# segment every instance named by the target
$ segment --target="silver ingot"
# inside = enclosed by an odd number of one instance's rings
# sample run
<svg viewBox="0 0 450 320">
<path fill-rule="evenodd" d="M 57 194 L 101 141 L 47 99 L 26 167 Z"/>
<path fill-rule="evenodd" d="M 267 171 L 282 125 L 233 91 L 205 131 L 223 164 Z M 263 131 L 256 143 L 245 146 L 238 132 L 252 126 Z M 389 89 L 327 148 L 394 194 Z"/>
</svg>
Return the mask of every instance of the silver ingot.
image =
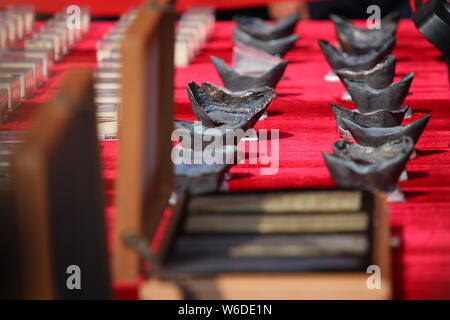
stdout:
<svg viewBox="0 0 450 320">
<path fill-rule="evenodd" d="M 213 143 L 220 139 L 221 145 L 237 145 L 242 137 L 244 136 L 245 132 L 248 128 L 248 122 L 244 120 L 231 125 L 226 124 L 212 128 L 206 127 L 199 123 L 179 120 L 175 120 L 174 125 L 175 129 L 180 130 L 185 130 L 190 137 L 190 142 L 188 146 L 184 140 L 180 142 L 181 147 L 195 150 L 197 149 L 204 150 Z M 201 143 L 197 146 L 197 140 Z"/>
<path fill-rule="evenodd" d="M 199 121 L 206 127 L 216 127 L 224 124 L 233 125 L 244 120 L 248 122 L 248 128 L 252 128 L 256 123 L 267 108 L 272 100 L 275 96 L 275 92 L 269 88 L 263 88 L 250 90 L 240 93 L 229 93 L 210 83 L 203 83 L 201 88 L 194 82 L 190 82 L 187 86 L 187 91 L 194 113 Z"/>
<path fill-rule="evenodd" d="M 342 50 L 350 54 L 359 55 L 364 54 L 383 45 L 383 43 L 392 39 L 397 27 L 398 17 L 387 16 L 380 21 L 381 29 L 362 29 L 357 27 L 347 20 L 337 15 L 331 14 L 330 17 L 335 27 L 336 35 Z"/>
<path fill-rule="evenodd" d="M 239 29 L 257 39 L 265 41 L 277 39 L 288 36 L 288 35 L 292 34 L 294 30 L 299 19 L 299 13 L 294 13 L 278 20 L 274 24 L 269 24 L 260 18 L 237 15 L 233 17 L 233 20 L 237 25 Z"/>
<path fill-rule="evenodd" d="M 179 148 L 179 153 L 186 153 L 183 158 L 189 158 L 189 163 L 178 163 L 174 164 L 175 180 L 175 189 L 177 193 L 203 194 L 218 191 L 225 179 L 226 174 L 232 165 L 238 163 L 238 148 L 234 146 L 225 146 L 222 148 L 214 148 L 208 152 L 201 151 L 197 152 L 190 149 Z M 209 154 L 217 161 L 210 163 L 205 159 L 205 154 Z"/>
<path fill-rule="evenodd" d="M 342 107 L 335 104 L 331 104 L 332 111 L 335 117 L 338 128 L 347 129 L 343 121 L 345 119 L 349 119 L 357 123 L 362 126 L 369 127 L 393 127 L 401 125 L 401 124 L 410 106 L 406 106 L 402 109 L 398 111 L 381 110 L 368 114 L 363 114 L 355 110 L 350 110 Z"/>
<path fill-rule="evenodd" d="M 181 193 L 186 192 L 192 194 L 204 194 L 218 191 L 225 177 L 225 173 L 229 170 L 230 165 L 224 164 L 212 164 L 214 165 L 205 164 L 191 165 L 182 164 L 178 165 L 175 165 L 175 189 L 177 193 Z"/>
<path fill-rule="evenodd" d="M 262 75 L 266 72 L 274 67 L 278 64 L 283 61 L 282 59 L 277 56 L 270 55 L 264 51 L 260 50 L 237 41 L 234 43 L 233 50 L 232 64 L 234 69 L 241 74 L 249 76 L 258 77 Z"/>
<path fill-rule="evenodd" d="M 426 126 L 430 118 L 430 114 L 423 117 L 409 124 L 403 126 L 387 127 L 384 128 L 380 127 L 368 127 L 361 125 L 356 122 L 349 119 L 341 119 L 345 129 L 348 130 L 356 141 L 361 145 L 374 147 L 379 146 L 387 142 L 398 140 L 406 136 L 410 137 L 415 145 L 418 141 Z"/>
<path fill-rule="evenodd" d="M 407 95 L 413 79 L 414 77 L 414 73 L 409 73 L 399 81 L 388 86 L 388 87 L 381 89 L 376 89 L 363 82 L 344 79 L 342 80 L 356 106 L 361 113 L 369 113 L 384 109 L 390 111 L 396 111 L 400 110 L 403 102 Z"/>
<path fill-rule="evenodd" d="M 283 60 L 259 76 L 255 76 L 242 74 L 227 65 L 222 59 L 212 56 L 210 57 L 218 73 L 224 84 L 225 88 L 232 91 L 242 91 L 256 89 L 264 87 L 275 88 L 278 82 L 279 82 L 283 75 L 287 65 L 287 61 Z"/>
<path fill-rule="evenodd" d="M 368 70 L 356 71 L 346 68 L 334 70 L 335 74 L 339 77 L 342 82 L 344 78 L 345 79 L 350 80 L 361 81 L 366 83 L 370 86 L 375 89 L 382 89 L 388 87 L 393 81 L 395 72 L 396 58 L 392 55 L 388 55 L 384 60 L 376 65 L 372 68 Z"/>
<path fill-rule="evenodd" d="M 337 186 L 345 188 L 360 188 L 370 190 L 379 190 L 385 192 L 391 192 L 395 190 L 400 176 L 404 170 L 408 160 L 413 151 L 413 140 L 409 137 L 405 137 L 399 142 L 389 142 L 387 146 L 381 146 L 376 150 L 372 148 L 371 150 L 356 146 L 351 147 L 352 150 L 343 151 L 339 150 L 340 154 L 333 154 L 323 153 L 326 164 Z M 377 153 L 377 156 L 367 156 L 368 153 Z M 350 149 L 346 142 L 344 148 Z M 349 152 L 353 155 L 349 157 Z M 358 158 L 356 162 L 352 160 Z M 390 152 L 386 152 L 389 148 Z"/>
<path fill-rule="evenodd" d="M 379 146 L 371 147 L 373 146 L 364 146 L 356 143 L 352 143 L 346 140 L 339 140 L 333 144 L 333 153 L 342 158 L 356 162 L 360 164 L 372 164 L 390 158 L 394 157 L 405 149 L 413 148 L 414 144 L 413 140 L 407 136 L 400 138 L 402 139 L 389 141 L 384 143 Z"/>
<path fill-rule="evenodd" d="M 328 63 L 333 70 L 345 68 L 356 71 L 368 70 L 374 67 L 386 57 L 391 52 L 394 47 L 395 43 L 394 39 L 390 39 L 382 44 L 382 45 L 362 55 L 350 55 L 338 49 L 325 40 L 318 40 L 319 46 Z"/>
<path fill-rule="evenodd" d="M 254 47 L 258 49 L 266 52 L 272 55 L 277 55 L 281 57 L 285 55 L 287 51 L 291 49 L 295 43 L 300 37 L 297 35 L 292 35 L 277 39 L 273 40 L 265 41 L 259 40 L 242 31 L 238 29 L 233 29 L 233 41 L 236 42 L 238 41 L 246 45 Z"/>
</svg>

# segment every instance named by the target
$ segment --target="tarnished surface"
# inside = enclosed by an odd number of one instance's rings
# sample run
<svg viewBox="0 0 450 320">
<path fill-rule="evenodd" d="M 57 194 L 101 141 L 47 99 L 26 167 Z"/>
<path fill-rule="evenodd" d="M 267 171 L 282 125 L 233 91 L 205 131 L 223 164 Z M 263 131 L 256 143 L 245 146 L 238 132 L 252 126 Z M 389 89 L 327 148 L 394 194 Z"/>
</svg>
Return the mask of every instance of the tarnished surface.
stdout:
<svg viewBox="0 0 450 320">
<path fill-rule="evenodd" d="M 403 101 L 405 100 L 414 77 L 414 73 L 409 73 L 399 81 L 383 89 L 376 89 L 363 82 L 343 79 L 343 82 L 352 98 L 359 111 L 363 113 L 367 113 L 374 112 L 379 110 L 398 111 L 401 109 Z"/>
<path fill-rule="evenodd" d="M 380 190 L 386 192 L 390 192 L 396 189 L 397 183 L 401 174 L 404 170 L 407 162 L 413 150 L 413 140 L 409 137 L 405 137 L 405 142 L 404 147 L 398 149 L 399 152 L 391 157 L 386 157 L 372 162 L 368 161 L 363 162 L 350 160 L 348 157 L 344 157 L 339 154 L 333 154 L 323 153 L 326 164 L 337 186 L 347 188 L 362 188 L 368 190 Z M 352 156 L 362 155 L 363 152 L 357 152 L 353 149 Z M 371 160 L 376 160 L 373 156 Z M 366 156 L 366 160 L 370 157 Z"/>
<path fill-rule="evenodd" d="M 353 137 L 359 144 L 367 146 L 379 146 L 387 142 L 402 139 L 406 136 L 412 138 L 414 144 L 416 144 L 425 128 L 430 118 L 430 114 L 423 117 L 409 124 L 402 126 L 386 127 L 388 128 L 375 127 L 371 128 L 362 126 L 359 124 L 349 119 L 341 119 L 345 129 L 349 131 Z"/>
<path fill-rule="evenodd" d="M 297 23 L 299 19 L 299 13 L 294 13 L 284 18 L 277 20 L 274 24 L 269 24 L 260 18 L 237 15 L 233 17 L 233 20 L 237 25 L 239 29 L 257 39 L 266 41 L 271 40 L 278 39 L 290 35 L 294 30 Z"/>
<path fill-rule="evenodd" d="M 377 89 L 381 89 L 385 88 L 390 85 L 393 81 L 395 73 L 396 60 L 393 55 L 388 55 L 383 61 L 379 63 L 369 70 L 356 71 L 346 68 L 333 70 L 342 82 L 344 79 L 357 81 L 361 81 L 366 83 L 373 88 Z"/>
<path fill-rule="evenodd" d="M 342 49 L 349 54 L 364 54 L 380 46 L 385 42 L 390 40 L 395 33 L 399 16 L 398 12 L 394 12 L 383 18 L 380 23 L 381 29 L 360 29 L 344 18 L 333 14 L 330 15 L 330 19 L 334 24 L 337 38 Z"/>
<path fill-rule="evenodd" d="M 238 29 L 233 29 L 233 41 L 237 41 L 264 51 L 272 55 L 284 56 L 287 52 L 287 51 L 291 49 L 295 43 L 300 37 L 297 35 L 291 35 L 281 38 L 273 40 L 264 41 L 254 38 L 248 34 Z"/>
<path fill-rule="evenodd" d="M 209 84 L 203 84 L 201 88 L 194 82 L 187 84 L 187 91 L 194 113 L 199 121 L 202 121 L 203 125 L 210 127 L 216 127 L 224 124 L 233 125 L 244 120 L 248 122 L 248 128 L 252 128 L 256 122 L 261 116 L 267 108 L 272 100 L 275 96 L 275 92 L 269 87 L 246 91 L 239 94 L 228 93 L 213 85 Z"/>
<path fill-rule="evenodd" d="M 283 75 L 287 66 L 287 61 L 282 60 L 259 76 L 253 76 L 245 74 L 242 74 L 230 67 L 221 59 L 213 56 L 210 57 L 219 75 L 227 89 L 233 91 L 241 91 L 260 88 L 264 87 L 275 88 L 278 82 L 279 82 Z"/>
<path fill-rule="evenodd" d="M 390 39 L 382 44 L 382 45 L 362 55 L 350 55 L 338 49 L 325 40 L 318 40 L 319 46 L 328 63 L 333 70 L 345 68 L 352 70 L 359 71 L 371 69 L 384 59 L 391 52 L 394 47 L 395 43 L 394 39 Z"/>
<path fill-rule="evenodd" d="M 338 127 L 345 129 L 346 128 L 343 119 L 348 119 L 352 120 L 358 124 L 365 127 L 393 127 L 401 125 L 407 111 L 408 111 L 409 107 L 407 106 L 400 110 L 396 111 L 381 110 L 368 114 L 363 114 L 355 110 L 350 110 L 339 106 L 335 104 L 331 104 L 332 111 L 335 117 Z"/>
</svg>

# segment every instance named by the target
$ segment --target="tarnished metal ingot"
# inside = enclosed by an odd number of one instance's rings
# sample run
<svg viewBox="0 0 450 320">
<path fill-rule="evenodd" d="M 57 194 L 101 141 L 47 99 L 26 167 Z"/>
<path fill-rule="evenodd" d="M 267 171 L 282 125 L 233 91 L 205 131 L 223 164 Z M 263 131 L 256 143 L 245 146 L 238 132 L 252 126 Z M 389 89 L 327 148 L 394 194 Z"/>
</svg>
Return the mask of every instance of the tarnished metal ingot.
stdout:
<svg viewBox="0 0 450 320">
<path fill-rule="evenodd" d="M 400 176 L 404 170 L 407 162 L 413 150 L 414 144 L 410 137 L 404 137 L 402 140 L 390 142 L 379 147 L 364 147 L 343 141 L 334 145 L 335 154 L 323 153 L 326 164 L 337 186 L 347 188 L 360 188 L 370 190 L 379 190 L 385 192 L 391 192 L 395 190 Z"/>
<path fill-rule="evenodd" d="M 299 13 L 294 13 L 276 21 L 275 23 L 269 24 L 260 18 L 237 15 L 233 17 L 233 20 L 237 25 L 239 29 L 248 34 L 254 38 L 265 41 L 277 39 L 288 36 L 288 35 L 292 34 L 294 30 L 299 19 Z"/>
<path fill-rule="evenodd" d="M 205 126 L 210 127 L 216 127 L 225 124 L 230 125 L 234 125 L 245 120 L 248 128 L 252 128 L 268 107 L 270 103 L 275 96 L 273 89 L 267 87 L 258 89 L 250 90 L 240 93 L 229 93 L 210 83 L 203 83 L 201 88 L 194 82 L 190 82 L 187 86 L 187 91 L 194 113 L 199 121 Z"/>
<path fill-rule="evenodd" d="M 291 35 L 281 38 L 273 40 L 264 41 L 254 38 L 248 34 L 238 29 L 233 29 L 233 40 L 234 42 L 238 41 L 245 44 L 266 52 L 272 55 L 277 55 L 281 57 L 285 55 L 294 45 L 296 41 L 300 38 L 298 35 Z"/>
</svg>

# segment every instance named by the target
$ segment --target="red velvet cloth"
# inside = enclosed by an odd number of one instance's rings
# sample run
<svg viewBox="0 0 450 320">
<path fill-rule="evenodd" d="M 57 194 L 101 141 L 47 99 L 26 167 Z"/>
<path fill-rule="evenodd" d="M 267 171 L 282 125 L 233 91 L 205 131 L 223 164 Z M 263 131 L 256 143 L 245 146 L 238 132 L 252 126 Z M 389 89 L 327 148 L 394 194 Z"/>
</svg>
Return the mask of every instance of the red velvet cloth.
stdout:
<svg viewBox="0 0 450 320">
<path fill-rule="evenodd" d="M 410 180 L 399 183 L 407 198 L 405 203 L 391 204 L 391 220 L 392 232 L 402 240 L 402 247 L 393 250 L 395 298 L 413 299 L 450 298 L 450 160 L 450 98 L 446 66 L 433 46 L 426 41 L 409 20 L 400 22 L 398 33 L 398 41 L 394 53 L 397 58 L 396 81 L 407 72 L 415 72 L 415 78 L 406 102 L 414 110 L 413 119 L 406 119 L 405 124 L 428 113 L 433 116 L 418 145 L 419 157 L 409 162 L 407 168 Z M 334 118 L 329 106 L 330 101 L 347 107 L 353 104 L 341 100 L 343 86 L 338 82 L 325 82 L 323 78 L 330 70 L 317 45 L 317 39 L 336 40 L 331 22 L 301 22 L 296 32 L 302 36 L 294 48 L 285 57 L 289 62 L 284 78 L 276 89 L 279 94 L 269 108 L 269 117 L 257 123 L 256 129 L 280 129 L 280 168 L 278 174 L 271 176 L 261 176 L 259 165 L 241 164 L 232 168 L 233 179 L 229 183 L 231 190 L 242 190 L 305 187 L 325 187 L 334 185 L 321 155 L 322 151 L 331 151 L 331 144 L 339 138 Z M 184 86 L 190 81 L 209 81 L 220 85 L 221 81 L 209 59 L 210 54 L 231 61 L 231 23 L 217 23 L 214 34 L 203 50 L 188 67 L 177 69 L 175 83 L 176 119 L 194 120 Z M 37 104 L 49 97 L 66 69 L 81 66 L 95 67 L 95 41 L 112 25 L 108 23 L 94 23 L 91 32 L 55 68 L 55 74 L 26 106 L 14 113 L 11 122 L 1 127 L 0 130 L 24 129 L 29 126 L 31 114 L 38 108 Z M 111 238 L 114 216 L 113 201 L 117 144 L 113 142 L 101 142 L 107 205 L 108 229 Z M 135 298 L 138 280 L 131 282 L 114 284 L 118 298 Z"/>
</svg>

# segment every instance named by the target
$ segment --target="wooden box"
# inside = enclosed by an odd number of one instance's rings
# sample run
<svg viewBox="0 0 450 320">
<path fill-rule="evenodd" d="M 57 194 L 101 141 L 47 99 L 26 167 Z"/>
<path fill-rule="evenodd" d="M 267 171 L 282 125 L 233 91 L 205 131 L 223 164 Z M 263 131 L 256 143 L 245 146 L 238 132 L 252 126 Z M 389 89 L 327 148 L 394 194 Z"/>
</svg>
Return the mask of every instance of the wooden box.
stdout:
<svg viewBox="0 0 450 320">
<path fill-rule="evenodd" d="M 153 255 L 153 262 L 157 267 L 156 272 L 150 271 L 151 277 L 142 287 L 140 292 L 143 299 L 180 299 L 184 298 L 195 299 L 390 299 L 392 292 L 388 209 L 385 195 L 379 194 L 364 193 L 365 210 L 370 210 L 370 234 L 371 242 L 370 256 L 367 262 L 367 267 L 374 265 L 379 267 L 380 277 L 379 288 L 372 288 L 372 269 L 349 272 L 342 271 L 336 272 L 329 271 L 321 272 L 281 272 L 274 269 L 269 272 L 209 272 L 202 274 L 190 274 L 186 272 L 177 272 L 173 265 L 174 243 L 181 233 L 182 226 L 186 224 L 187 208 L 191 199 L 187 199 L 185 203 L 174 207 L 170 220 L 165 222 L 167 226 L 160 243 L 158 252 Z M 286 192 L 312 192 L 304 190 L 290 190 L 288 191 L 275 191 L 262 193 L 271 195 Z M 225 195 L 229 198 L 233 198 L 233 193 Z M 253 193 L 234 193 L 236 195 Z M 325 192 L 334 192 L 332 189 Z"/>
</svg>

